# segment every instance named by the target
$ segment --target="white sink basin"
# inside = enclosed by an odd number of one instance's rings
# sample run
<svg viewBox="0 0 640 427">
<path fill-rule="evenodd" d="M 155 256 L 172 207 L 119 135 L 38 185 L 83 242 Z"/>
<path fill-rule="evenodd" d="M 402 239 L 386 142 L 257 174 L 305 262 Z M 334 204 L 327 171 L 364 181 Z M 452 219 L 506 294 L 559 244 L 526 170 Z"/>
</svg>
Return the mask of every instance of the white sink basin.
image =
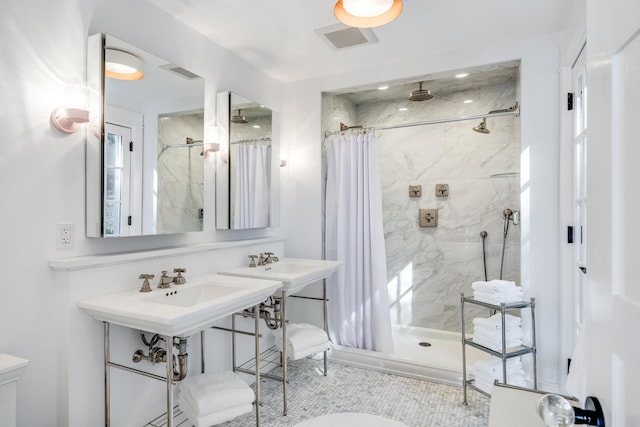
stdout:
<svg viewBox="0 0 640 427">
<path fill-rule="evenodd" d="M 280 261 L 261 266 L 253 267 L 245 266 L 218 273 L 222 275 L 240 276 L 261 279 L 282 281 L 282 290 L 288 293 L 293 293 L 299 291 L 309 284 L 324 278 L 330 275 L 338 269 L 340 262 L 336 261 L 293 258 L 281 258 Z"/>
<path fill-rule="evenodd" d="M 188 336 L 209 327 L 218 319 L 262 302 L 283 285 L 280 281 L 224 276 L 208 274 L 191 278 L 187 277 L 187 283 L 182 285 L 172 285 L 167 289 L 159 289 L 152 283 L 152 292 L 143 293 L 136 289 L 78 301 L 79 307 L 97 320 L 104 321 L 144 331 L 170 336 Z"/>
</svg>

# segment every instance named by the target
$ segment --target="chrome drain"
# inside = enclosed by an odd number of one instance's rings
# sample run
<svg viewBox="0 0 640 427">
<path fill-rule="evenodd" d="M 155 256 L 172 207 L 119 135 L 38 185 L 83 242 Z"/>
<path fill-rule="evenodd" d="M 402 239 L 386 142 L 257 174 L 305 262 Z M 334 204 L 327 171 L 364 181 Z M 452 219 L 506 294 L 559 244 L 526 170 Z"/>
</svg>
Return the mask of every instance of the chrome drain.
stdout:
<svg viewBox="0 0 640 427">
<path fill-rule="evenodd" d="M 427 342 L 421 342 L 420 341 L 419 346 L 424 347 L 430 347 L 431 345 L 431 343 Z"/>
</svg>

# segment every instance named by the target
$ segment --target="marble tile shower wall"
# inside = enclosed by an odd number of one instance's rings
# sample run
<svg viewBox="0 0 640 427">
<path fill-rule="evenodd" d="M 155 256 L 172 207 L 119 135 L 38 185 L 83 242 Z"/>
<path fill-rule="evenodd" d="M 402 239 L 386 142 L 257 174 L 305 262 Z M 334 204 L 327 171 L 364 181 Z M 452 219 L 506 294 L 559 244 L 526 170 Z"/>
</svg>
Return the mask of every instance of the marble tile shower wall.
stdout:
<svg viewBox="0 0 640 427">
<path fill-rule="evenodd" d="M 203 137 L 204 128 L 203 113 L 190 114 L 166 117 L 159 120 L 158 129 L 158 175 L 157 232 L 162 233 L 193 231 L 202 231 L 202 219 L 199 212 L 203 207 L 203 201 L 204 163 L 201 155 L 202 147 L 184 147 L 172 148 L 162 151 L 163 145 L 185 144 L 187 137 L 201 141 Z"/>
<path fill-rule="evenodd" d="M 520 210 L 519 177 L 490 178 L 494 174 L 520 171 L 519 119 L 512 116 L 487 119 L 490 135 L 471 131 L 480 121 L 466 121 L 377 131 L 383 199 L 388 285 L 391 302 L 392 323 L 450 331 L 460 331 L 460 292 L 471 294 L 471 281 L 484 279 L 481 231 L 487 231 L 486 246 L 488 279 L 499 277 L 503 238 L 502 212 L 506 208 Z M 323 130 L 337 130 L 340 120 L 348 124 L 381 127 L 396 124 L 480 114 L 512 106 L 516 100 L 517 92 L 516 81 L 447 94 L 436 94 L 433 100 L 418 102 L 404 100 L 363 103 L 356 106 L 339 96 L 325 96 L 323 100 Z M 520 276 L 520 228 L 510 224 L 505 253 L 503 278 L 518 281 Z M 438 226 L 434 228 L 420 228 L 417 213 L 423 208 L 438 209 Z M 435 184 L 449 185 L 449 197 L 435 196 Z M 422 197 L 409 197 L 409 185 L 422 185 Z M 487 314 L 474 306 L 467 319 Z M 407 111 L 397 111 L 400 106 L 409 107 Z M 474 99 L 473 104 L 462 103 L 467 99 Z"/>
<path fill-rule="evenodd" d="M 502 211 L 506 208 L 520 210 L 519 177 L 491 178 L 493 174 L 520 171 L 520 141 L 513 128 L 518 118 L 506 116 L 486 120 L 491 134 L 481 134 L 471 130 L 479 121 L 467 121 L 377 131 L 383 196 L 384 223 L 391 313 L 393 323 L 451 331 L 460 331 L 460 292 L 471 293 L 471 282 L 484 278 L 481 231 L 487 231 L 487 274 L 490 279 L 499 277 L 503 235 Z M 438 96 L 429 101 L 376 102 L 357 105 L 357 119 L 359 123 L 381 126 L 479 114 L 512 106 L 515 102 L 516 84 L 511 82 Z M 503 278 L 515 280 L 520 277 L 520 229 L 511 225 L 507 239 Z M 417 213 L 422 208 L 438 209 L 438 225 L 434 228 L 420 228 Z M 435 184 L 449 184 L 449 197 L 436 197 Z M 409 197 L 408 185 L 422 185 L 422 197 Z M 408 111 L 398 112 L 399 105 L 408 107 Z M 473 104 L 462 103 L 467 99 L 474 99 Z M 477 314 L 470 312 L 469 320 Z"/>
</svg>

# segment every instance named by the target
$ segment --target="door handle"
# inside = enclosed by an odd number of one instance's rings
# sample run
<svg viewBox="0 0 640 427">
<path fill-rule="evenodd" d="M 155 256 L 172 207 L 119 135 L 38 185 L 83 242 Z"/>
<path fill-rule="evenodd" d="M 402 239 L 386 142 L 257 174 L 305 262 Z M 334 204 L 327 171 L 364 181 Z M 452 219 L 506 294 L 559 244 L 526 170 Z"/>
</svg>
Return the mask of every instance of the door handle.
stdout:
<svg viewBox="0 0 640 427">
<path fill-rule="evenodd" d="M 580 266 L 579 268 L 582 272 L 583 274 L 587 274 L 587 268 L 583 266 Z"/>
</svg>

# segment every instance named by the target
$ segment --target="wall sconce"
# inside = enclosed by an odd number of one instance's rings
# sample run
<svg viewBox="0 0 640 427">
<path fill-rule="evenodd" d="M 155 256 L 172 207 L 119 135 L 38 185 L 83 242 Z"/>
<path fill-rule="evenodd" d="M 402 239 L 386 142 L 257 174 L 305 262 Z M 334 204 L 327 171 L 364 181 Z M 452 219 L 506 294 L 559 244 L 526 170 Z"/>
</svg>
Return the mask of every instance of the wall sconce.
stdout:
<svg viewBox="0 0 640 427">
<path fill-rule="evenodd" d="M 403 7 L 402 0 L 338 0 L 334 7 L 334 14 L 339 21 L 351 27 L 368 28 L 380 26 L 389 23 L 398 17 L 402 11 Z"/>
<path fill-rule="evenodd" d="M 573 407 L 566 399 L 561 396 L 554 394 L 546 394 L 540 398 L 537 404 L 537 411 L 540 417 L 544 422 L 546 426 L 550 426 L 557 427 L 561 426 L 586 425 L 600 427 L 605 427 L 604 414 L 601 406 L 597 398 L 590 396 L 585 399 L 585 409 Z"/>
<path fill-rule="evenodd" d="M 64 91 L 64 106 L 53 110 L 50 119 L 54 127 L 62 132 L 70 134 L 75 132 L 79 129 L 81 124 L 89 122 L 90 118 L 90 102 L 89 91 L 86 87 L 77 85 L 67 85 Z"/>
<path fill-rule="evenodd" d="M 220 151 L 220 143 L 219 128 L 216 126 L 207 126 L 205 129 L 205 135 L 203 143 L 203 151 L 202 153 L 205 158 L 208 158 L 208 154 L 211 152 L 216 152 Z"/>
<path fill-rule="evenodd" d="M 107 48 L 105 51 L 105 76 L 110 78 L 122 80 L 141 80 L 144 76 L 142 71 L 143 61 L 139 58 L 127 52 L 115 49 Z"/>
</svg>

